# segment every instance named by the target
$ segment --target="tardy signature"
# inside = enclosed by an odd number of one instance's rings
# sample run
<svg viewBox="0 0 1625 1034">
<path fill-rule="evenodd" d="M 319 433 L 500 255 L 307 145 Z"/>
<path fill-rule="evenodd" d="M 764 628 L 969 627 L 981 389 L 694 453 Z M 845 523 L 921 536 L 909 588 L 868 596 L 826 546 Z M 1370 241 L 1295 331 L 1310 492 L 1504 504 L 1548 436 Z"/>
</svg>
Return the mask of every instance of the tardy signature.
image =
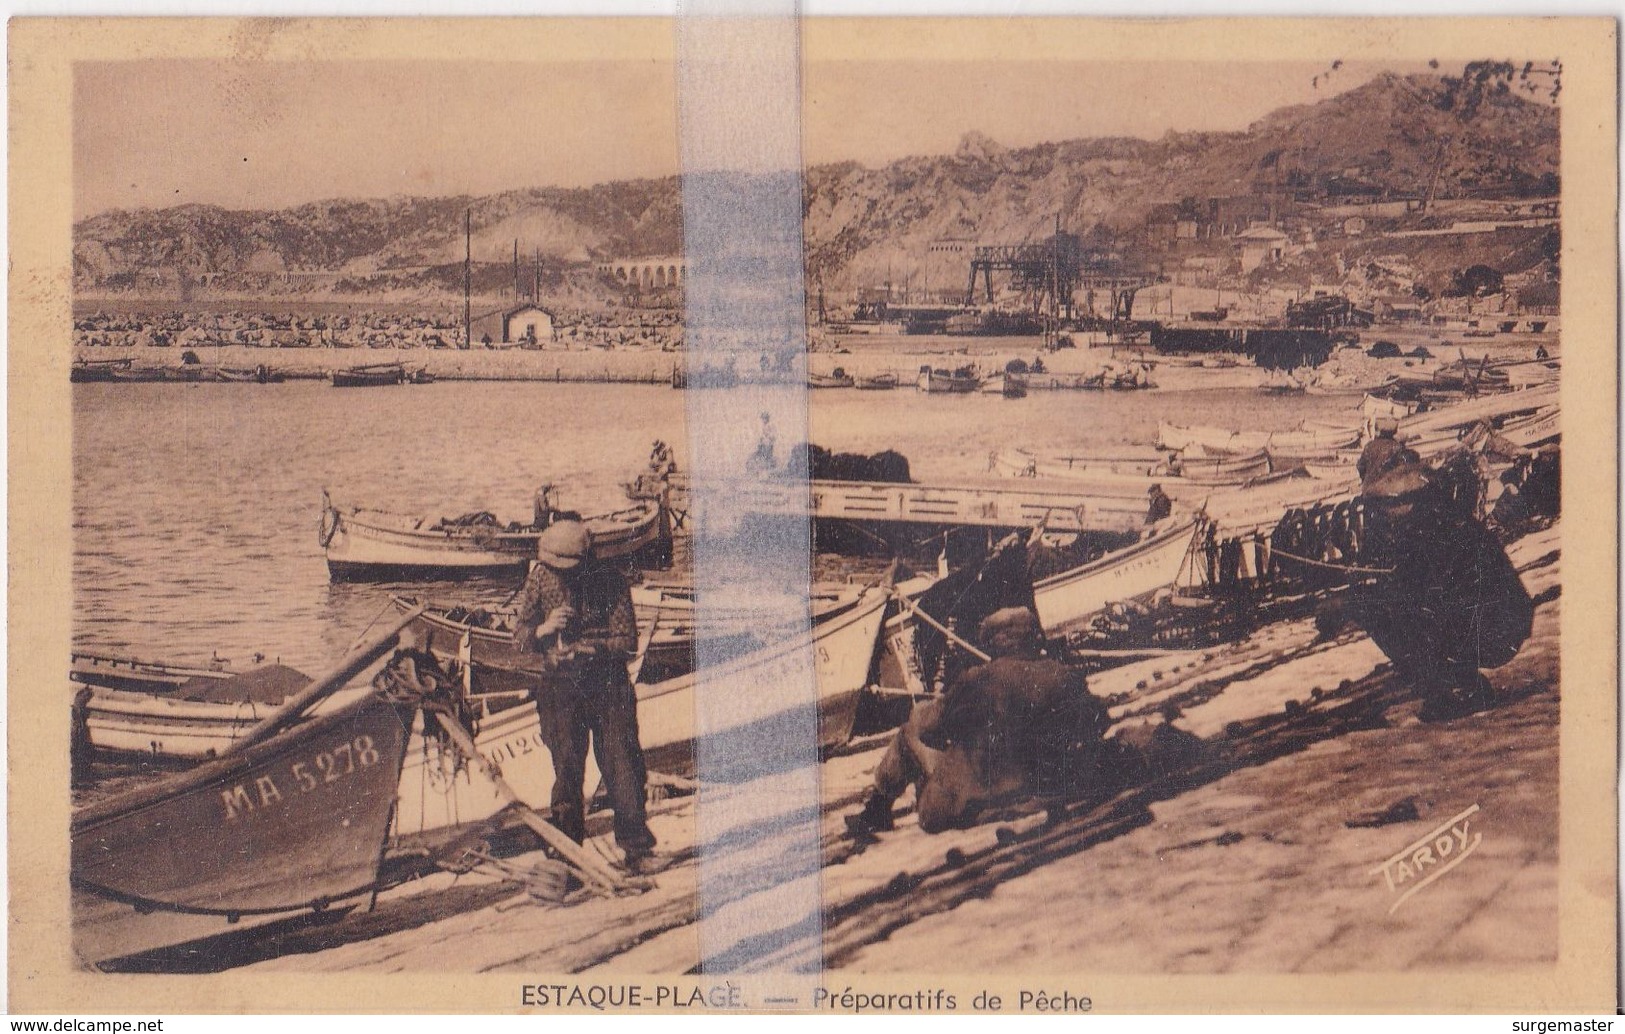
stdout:
<svg viewBox="0 0 1625 1034">
<path fill-rule="evenodd" d="M 1482 841 L 1482 834 L 1471 829 L 1470 819 L 1481 809 L 1475 804 L 1449 819 L 1370 871 L 1370 875 L 1382 875 L 1391 893 L 1398 895 L 1388 910 L 1390 915 L 1412 896 L 1464 861 Z"/>
</svg>

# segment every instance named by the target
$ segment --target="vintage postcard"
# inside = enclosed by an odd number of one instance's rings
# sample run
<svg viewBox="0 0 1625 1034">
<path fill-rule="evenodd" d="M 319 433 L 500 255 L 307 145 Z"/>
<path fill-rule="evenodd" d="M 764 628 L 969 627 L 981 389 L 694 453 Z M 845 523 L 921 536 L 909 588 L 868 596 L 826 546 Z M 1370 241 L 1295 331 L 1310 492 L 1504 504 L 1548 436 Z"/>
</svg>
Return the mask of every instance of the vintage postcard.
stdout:
<svg viewBox="0 0 1625 1034">
<path fill-rule="evenodd" d="M 1218 20 L 728 18 L 699 7 L 674 19 L 14 20 L 10 27 L 9 986 L 13 1010 L 910 1013 L 1611 1011 L 1616 1005 L 1617 25 L 1604 19 Z"/>
</svg>

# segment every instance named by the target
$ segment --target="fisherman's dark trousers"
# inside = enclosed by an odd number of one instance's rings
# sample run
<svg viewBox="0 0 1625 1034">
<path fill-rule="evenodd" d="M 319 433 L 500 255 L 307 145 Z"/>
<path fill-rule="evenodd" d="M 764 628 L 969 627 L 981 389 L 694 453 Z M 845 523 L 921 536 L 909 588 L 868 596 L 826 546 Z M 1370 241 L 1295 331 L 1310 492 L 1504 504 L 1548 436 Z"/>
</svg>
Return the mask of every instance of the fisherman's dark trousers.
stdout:
<svg viewBox="0 0 1625 1034">
<path fill-rule="evenodd" d="M 656 842 L 647 824 L 645 799 L 647 775 L 638 731 L 635 691 L 620 664 L 593 664 L 565 673 L 551 674 L 536 684 L 535 695 L 543 742 L 551 753 L 555 779 L 551 797 L 552 823 L 578 843 L 585 838 L 584 778 L 589 738 L 613 808 L 615 838 L 623 852 L 646 853 Z"/>
</svg>

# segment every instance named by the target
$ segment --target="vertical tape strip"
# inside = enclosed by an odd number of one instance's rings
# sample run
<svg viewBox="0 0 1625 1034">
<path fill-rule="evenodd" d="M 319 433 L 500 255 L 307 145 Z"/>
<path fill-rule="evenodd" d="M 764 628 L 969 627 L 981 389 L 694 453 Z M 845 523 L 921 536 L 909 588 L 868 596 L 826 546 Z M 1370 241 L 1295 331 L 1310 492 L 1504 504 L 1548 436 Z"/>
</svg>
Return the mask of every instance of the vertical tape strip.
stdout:
<svg viewBox="0 0 1625 1034">
<path fill-rule="evenodd" d="M 819 816 L 818 683 L 809 627 L 811 527 L 805 513 L 766 521 L 743 512 L 740 501 L 756 483 L 784 484 L 779 472 L 792 446 L 806 440 L 808 426 L 802 226 L 799 18 L 795 0 L 685 0 L 678 17 L 679 126 L 686 258 L 685 323 L 693 576 L 696 588 L 697 768 L 702 787 L 697 813 L 701 968 L 707 975 L 751 971 L 793 946 L 802 971 L 822 969 Z M 710 644 L 743 607 L 761 628 L 791 644 L 761 665 L 734 666 Z M 786 975 L 782 994 L 806 1004 L 807 981 Z"/>
</svg>

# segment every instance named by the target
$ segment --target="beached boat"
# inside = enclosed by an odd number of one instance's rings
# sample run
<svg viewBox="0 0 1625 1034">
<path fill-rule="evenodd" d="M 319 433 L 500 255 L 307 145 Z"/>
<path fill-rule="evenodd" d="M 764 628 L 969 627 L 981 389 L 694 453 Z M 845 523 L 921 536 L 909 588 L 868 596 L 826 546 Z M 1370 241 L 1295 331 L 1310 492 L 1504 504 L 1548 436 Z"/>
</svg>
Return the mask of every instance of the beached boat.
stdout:
<svg viewBox="0 0 1625 1034">
<path fill-rule="evenodd" d="M 333 504 L 324 490 L 319 536 L 333 580 L 445 577 L 524 571 L 534 557 L 539 528 L 498 525 L 495 521 L 463 523 L 356 507 L 344 510 Z M 659 503 L 644 500 L 624 509 L 585 518 L 597 557 L 611 559 L 629 556 L 669 535 Z"/>
<path fill-rule="evenodd" d="M 896 373 L 884 372 L 870 376 L 858 376 L 854 378 L 855 387 L 860 390 L 892 390 L 899 386 L 900 381 Z"/>
<path fill-rule="evenodd" d="M 1555 409 L 1508 422 L 1496 433 L 1520 448 L 1530 449 L 1552 442 L 1561 436 L 1561 411 Z"/>
<path fill-rule="evenodd" d="M 399 385 L 407 382 L 407 373 L 405 367 L 399 363 L 380 363 L 363 365 L 340 370 L 331 371 L 331 382 L 334 387 L 361 387 Z"/>
<path fill-rule="evenodd" d="M 237 747 L 216 760 L 82 808 L 72 818 L 70 863 L 74 949 L 83 961 L 94 964 L 304 912 L 323 910 L 368 892 L 376 881 L 385 834 L 396 803 L 398 778 L 418 704 L 370 686 L 346 705 L 307 721 L 298 720 L 317 700 L 342 688 L 397 644 L 399 625 L 353 653 L 287 707 L 240 739 Z"/>
<path fill-rule="evenodd" d="M 1050 635 L 1099 614 L 1109 604 L 1139 597 L 1176 584 L 1182 574 L 1189 571 L 1202 521 L 1198 519 L 1185 521 L 1082 566 L 1033 583 L 1035 609 L 1045 630 Z"/>
<path fill-rule="evenodd" d="M 821 749 L 838 745 L 849 739 L 860 696 L 867 686 L 882 623 L 888 611 L 890 586 L 868 587 L 854 606 L 808 631 L 705 670 L 703 682 L 712 688 L 741 689 L 752 686 L 778 686 L 801 672 L 805 657 L 811 659 L 816 676 L 817 744 Z M 492 818 L 510 803 L 490 782 L 459 763 L 455 752 L 442 752 L 431 743 L 409 750 L 401 778 L 394 838 L 403 847 L 442 837 L 448 831 Z M 637 683 L 639 732 L 649 769 L 679 776 L 693 773 L 695 741 L 698 735 L 696 691 L 702 680 L 691 673 L 658 682 Z M 475 743 L 487 760 L 499 765 L 507 780 L 524 800 L 543 808 L 550 799 L 554 776 L 549 754 L 542 741 L 535 707 L 517 705 L 478 720 Z M 708 736 L 724 737 L 753 722 L 772 720 L 773 714 L 755 713 L 761 700 L 739 699 L 741 713 L 735 722 L 706 730 Z M 598 776 L 589 767 L 588 786 L 594 785 Z"/>
<path fill-rule="evenodd" d="M 966 367 L 956 371 L 941 369 L 934 369 L 928 365 L 921 365 L 917 382 L 918 390 L 927 393 L 966 394 L 975 392 L 980 384 L 980 380 L 972 369 Z"/>
<path fill-rule="evenodd" d="M 1274 432 L 1260 431 L 1238 431 L 1209 427 L 1189 427 L 1163 422 L 1159 425 L 1157 444 L 1162 448 L 1179 452 L 1198 445 L 1206 452 L 1233 455 L 1269 450 L 1280 455 L 1297 455 L 1321 453 L 1351 446 L 1359 439 L 1360 429 L 1356 427 L 1338 428 L 1325 427 Z"/>
<path fill-rule="evenodd" d="M 829 374 L 822 374 L 809 371 L 807 376 L 809 388 L 819 389 L 826 388 L 850 388 L 855 386 L 854 378 L 846 374 L 843 368 L 837 367 Z"/>
<path fill-rule="evenodd" d="M 1331 397 L 1358 397 L 1366 395 L 1368 390 L 1366 386 L 1351 382 L 1338 382 L 1337 381 L 1313 381 L 1304 386 L 1304 392 L 1309 395 Z"/>
<path fill-rule="evenodd" d="M 1109 483 L 1124 479 L 1136 481 L 1151 477 L 1167 476 L 1166 460 L 1159 454 L 1151 451 L 1139 456 L 1104 457 L 1063 455 L 1046 456 L 1015 447 L 994 451 L 989 458 L 989 472 L 1008 477 L 1066 480 Z"/>
<path fill-rule="evenodd" d="M 1345 481 L 1358 476 L 1356 466 L 1362 450 L 1355 449 L 1301 460 L 1302 469 L 1313 479 L 1328 481 Z"/>
<path fill-rule="evenodd" d="M 1263 450 L 1244 455 L 1230 456 L 1208 456 L 1197 450 L 1179 454 L 1177 466 L 1171 461 L 1169 465 L 1182 479 L 1196 484 L 1227 485 L 1240 484 L 1271 473 L 1274 469 L 1270 452 Z"/>
<path fill-rule="evenodd" d="M 513 608 L 482 609 L 428 602 L 416 625 L 429 649 L 444 657 L 470 659 L 485 683 L 471 690 L 487 711 L 509 706 L 507 699 L 518 687 L 514 680 L 482 678 L 493 672 L 521 672 L 535 662 L 513 648 Z M 651 681 L 691 671 L 696 647 L 695 596 L 691 586 L 652 584 L 632 587 L 631 592 L 639 628 L 640 656 L 635 663 L 635 673 Z M 704 654 L 709 658 L 746 653 L 787 635 L 761 626 L 758 609 L 742 604 L 735 607 L 713 607 L 706 609 L 707 635 Z M 809 597 L 811 621 L 815 626 L 855 606 L 862 591 L 853 585 L 814 590 Z M 410 596 L 392 598 L 397 609 L 407 613 L 424 602 Z"/>
</svg>

